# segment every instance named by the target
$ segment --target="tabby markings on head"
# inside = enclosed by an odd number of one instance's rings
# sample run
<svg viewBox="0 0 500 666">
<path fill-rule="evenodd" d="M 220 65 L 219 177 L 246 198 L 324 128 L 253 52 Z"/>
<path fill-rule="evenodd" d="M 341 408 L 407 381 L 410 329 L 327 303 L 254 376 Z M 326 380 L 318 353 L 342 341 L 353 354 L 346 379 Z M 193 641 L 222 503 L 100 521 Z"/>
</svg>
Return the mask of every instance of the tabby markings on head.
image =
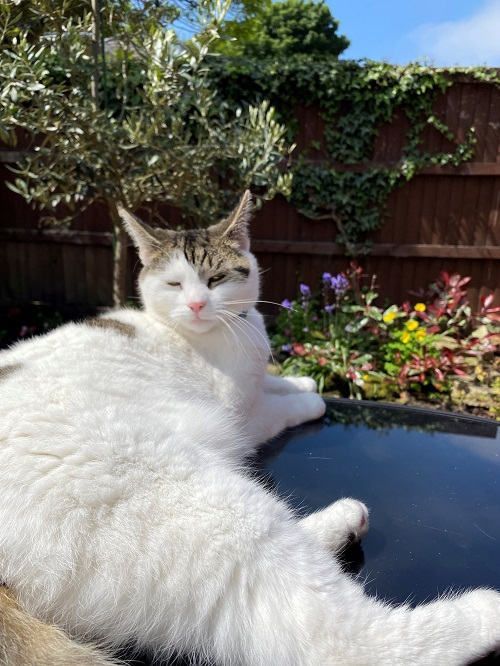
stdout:
<svg viewBox="0 0 500 666">
<path fill-rule="evenodd" d="M 115 319 L 94 318 L 84 322 L 87 326 L 109 330 L 112 330 L 126 336 L 131 338 L 135 337 L 135 330 L 134 326 L 121 322 Z"/>
<path fill-rule="evenodd" d="M 225 280 L 242 281 L 249 277 L 250 271 L 250 265 L 248 259 L 223 238 L 212 235 L 208 229 L 190 230 L 182 232 L 175 236 L 165 249 L 164 257 L 172 254 L 177 251 L 185 258 L 187 262 L 198 269 L 200 277 L 204 277 L 208 280 L 220 272 L 225 272 Z"/>
<path fill-rule="evenodd" d="M 169 261 L 178 258 L 184 258 L 187 263 L 196 269 L 201 279 L 206 281 L 209 287 L 223 281 L 245 281 L 250 274 L 252 263 L 245 254 L 249 249 L 249 241 L 247 229 L 252 207 L 251 193 L 247 190 L 241 198 L 239 205 L 227 219 L 205 229 L 192 229 L 180 231 L 150 227 L 120 205 L 118 210 L 127 230 L 137 247 L 143 267 L 139 277 L 141 283 L 151 270 L 161 272 Z"/>
</svg>

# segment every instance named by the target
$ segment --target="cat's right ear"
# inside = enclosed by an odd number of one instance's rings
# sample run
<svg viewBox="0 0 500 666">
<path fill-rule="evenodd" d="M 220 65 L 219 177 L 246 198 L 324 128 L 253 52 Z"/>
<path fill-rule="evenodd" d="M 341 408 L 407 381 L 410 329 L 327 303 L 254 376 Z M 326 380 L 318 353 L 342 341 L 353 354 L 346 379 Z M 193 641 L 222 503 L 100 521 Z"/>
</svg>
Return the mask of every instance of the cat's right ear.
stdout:
<svg viewBox="0 0 500 666">
<path fill-rule="evenodd" d="M 140 259 L 144 267 L 148 266 L 159 253 L 161 248 L 161 243 L 154 233 L 154 230 L 126 209 L 118 206 L 118 212 L 129 235 L 133 241 L 138 251 Z"/>
</svg>

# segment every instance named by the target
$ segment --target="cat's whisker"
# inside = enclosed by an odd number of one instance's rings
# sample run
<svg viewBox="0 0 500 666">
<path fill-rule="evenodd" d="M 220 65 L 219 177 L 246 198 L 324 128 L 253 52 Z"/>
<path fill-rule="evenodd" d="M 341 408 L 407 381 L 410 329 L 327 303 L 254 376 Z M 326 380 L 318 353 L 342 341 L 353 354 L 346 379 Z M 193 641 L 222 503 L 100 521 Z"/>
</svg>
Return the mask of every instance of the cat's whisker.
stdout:
<svg viewBox="0 0 500 666">
<path fill-rule="evenodd" d="M 259 300 L 255 301 L 255 300 L 250 299 L 248 300 L 226 301 L 225 302 L 226 305 L 243 305 L 248 303 L 259 304 L 264 303 L 262 304 L 267 304 L 278 305 L 276 306 L 295 312 L 299 311 L 289 306 L 283 305 L 282 303 L 278 303 L 273 301 Z"/>
<path fill-rule="evenodd" d="M 225 320 L 223 316 L 217 313 L 217 319 L 227 327 L 234 337 L 236 342 L 236 346 L 241 349 L 246 359 L 251 362 L 250 356 L 236 333 L 231 326 L 229 322 Z M 221 329 L 222 331 L 225 329 Z"/>
<path fill-rule="evenodd" d="M 248 340 L 252 345 L 255 350 L 258 351 L 257 345 L 248 332 L 245 328 L 243 320 L 237 315 L 236 315 L 230 311 L 225 310 L 220 312 L 224 315 L 227 316 L 227 320 L 224 322 L 233 330 L 229 322 L 242 333 L 243 333 Z M 234 330 L 233 332 L 237 339 L 239 344 L 244 348 L 240 340 Z"/>
<path fill-rule="evenodd" d="M 221 331 L 223 336 L 226 343 L 227 344 L 229 345 L 229 342 L 224 328 L 221 328 Z M 224 320 L 218 316 L 217 315 L 217 319 L 223 323 L 225 324 Z"/>
<path fill-rule="evenodd" d="M 227 311 L 230 316 L 232 317 L 236 317 L 240 323 L 244 323 L 254 329 L 262 340 L 263 340 L 267 348 L 271 351 L 269 341 L 265 335 L 253 324 L 247 319 L 241 320 L 241 317 L 230 311 Z"/>
<path fill-rule="evenodd" d="M 226 310 L 221 310 L 220 313 L 221 319 L 230 329 L 236 337 L 239 345 L 244 349 L 241 341 L 236 334 L 231 325 L 232 324 L 239 330 L 243 333 L 257 351 L 257 348 L 255 342 L 251 337 L 244 327 L 241 318 L 230 311 Z"/>
<path fill-rule="evenodd" d="M 234 332 L 229 325 L 225 320 L 223 316 L 218 313 L 216 313 L 216 317 L 218 321 L 228 328 L 230 332 L 235 338 L 237 345 L 238 346 L 242 346 L 240 341 Z M 228 339 L 225 333 L 225 329 L 221 327 L 221 330 L 224 336 L 225 341 L 229 344 Z"/>
<path fill-rule="evenodd" d="M 223 311 L 234 321 L 234 323 L 241 327 L 242 332 L 245 332 L 248 336 L 248 332 L 244 330 L 245 325 L 255 330 L 258 335 L 264 342 L 267 348 L 273 364 L 276 364 L 269 342 L 266 336 L 263 335 L 261 331 L 257 330 L 259 329 L 247 319 L 242 320 L 240 316 L 228 310 Z"/>
</svg>

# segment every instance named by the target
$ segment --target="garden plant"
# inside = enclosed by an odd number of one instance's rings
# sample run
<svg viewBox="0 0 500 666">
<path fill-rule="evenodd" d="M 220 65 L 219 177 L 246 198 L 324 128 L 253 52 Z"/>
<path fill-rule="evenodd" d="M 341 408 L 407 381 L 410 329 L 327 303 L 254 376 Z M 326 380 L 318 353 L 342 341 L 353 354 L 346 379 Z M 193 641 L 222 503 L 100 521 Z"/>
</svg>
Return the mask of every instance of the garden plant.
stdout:
<svg viewBox="0 0 500 666">
<path fill-rule="evenodd" d="M 444 272 L 426 289 L 415 292 L 413 302 L 406 301 L 401 305 L 392 304 L 378 305 L 375 279 L 364 275 L 361 267 L 352 262 L 346 271 L 337 275 L 323 273 L 320 287 L 314 291 L 307 284 L 300 284 L 298 296 L 293 300 L 285 300 L 277 320 L 273 343 L 278 355 L 284 358 L 282 365 L 283 374 L 304 374 L 316 378 L 321 392 L 331 392 L 355 398 L 396 399 L 406 402 L 416 400 L 435 402 L 441 406 L 475 407 L 477 412 L 500 418 L 500 307 L 492 308 L 493 295 L 483 296 L 478 310 L 474 312 L 468 300 L 466 288 L 471 278 Z"/>
</svg>

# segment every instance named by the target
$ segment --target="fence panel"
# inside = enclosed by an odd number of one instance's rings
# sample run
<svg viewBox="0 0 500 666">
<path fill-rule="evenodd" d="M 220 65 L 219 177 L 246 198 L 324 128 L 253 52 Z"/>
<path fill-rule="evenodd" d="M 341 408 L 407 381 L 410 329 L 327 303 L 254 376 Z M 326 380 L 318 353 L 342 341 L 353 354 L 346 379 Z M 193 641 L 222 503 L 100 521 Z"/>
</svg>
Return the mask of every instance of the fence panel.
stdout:
<svg viewBox="0 0 500 666">
<path fill-rule="evenodd" d="M 476 128 L 477 149 L 474 161 L 458 167 L 429 167 L 389 196 L 385 225 L 373 237 L 373 252 L 357 260 L 367 274 L 375 274 L 381 298 L 399 303 L 408 298 L 408 292 L 425 286 L 443 270 L 473 277 L 469 296 L 476 306 L 481 295 L 494 293 L 496 304 L 500 306 L 500 91 L 492 85 L 464 80 L 456 84 L 436 101 L 435 112 L 463 139 L 471 124 Z M 112 245 L 111 226 L 102 207 L 93 206 L 80 216 L 70 229 L 41 227 L 38 214 L 6 188 L 4 181 L 13 175 L 0 163 L 0 304 L 41 301 L 58 305 L 93 307 L 111 305 Z M 278 302 L 295 295 L 299 279 L 314 286 L 324 271 L 335 272 L 344 270 L 350 261 L 336 242 L 337 230 L 332 220 L 310 221 L 300 214 L 281 197 L 277 197 L 256 213 L 252 226 L 253 246 L 262 267 L 263 300 Z M 404 115 L 396 113 L 392 122 L 382 127 L 374 145 L 373 163 L 389 164 L 398 159 L 408 123 Z M 313 140 L 321 141 L 324 125 L 315 108 L 297 108 L 296 113 L 301 128 L 296 142 L 303 149 Z M 447 150 L 447 139 L 431 129 L 425 133 L 424 150 Z M 136 254 L 131 248 L 129 266 L 129 294 L 133 297 L 137 263 Z M 0 162 L 7 162 L 13 158 L 10 150 L 0 151 Z M 321 148 L 311 154 L 314 159 L 326 159 L 326 152 Z M 178 212 L 172 212 L 173 227 L 179 222 Z M 264 312 L 275 313 L 277 308 L 266 304 Z"/>
</svg>

